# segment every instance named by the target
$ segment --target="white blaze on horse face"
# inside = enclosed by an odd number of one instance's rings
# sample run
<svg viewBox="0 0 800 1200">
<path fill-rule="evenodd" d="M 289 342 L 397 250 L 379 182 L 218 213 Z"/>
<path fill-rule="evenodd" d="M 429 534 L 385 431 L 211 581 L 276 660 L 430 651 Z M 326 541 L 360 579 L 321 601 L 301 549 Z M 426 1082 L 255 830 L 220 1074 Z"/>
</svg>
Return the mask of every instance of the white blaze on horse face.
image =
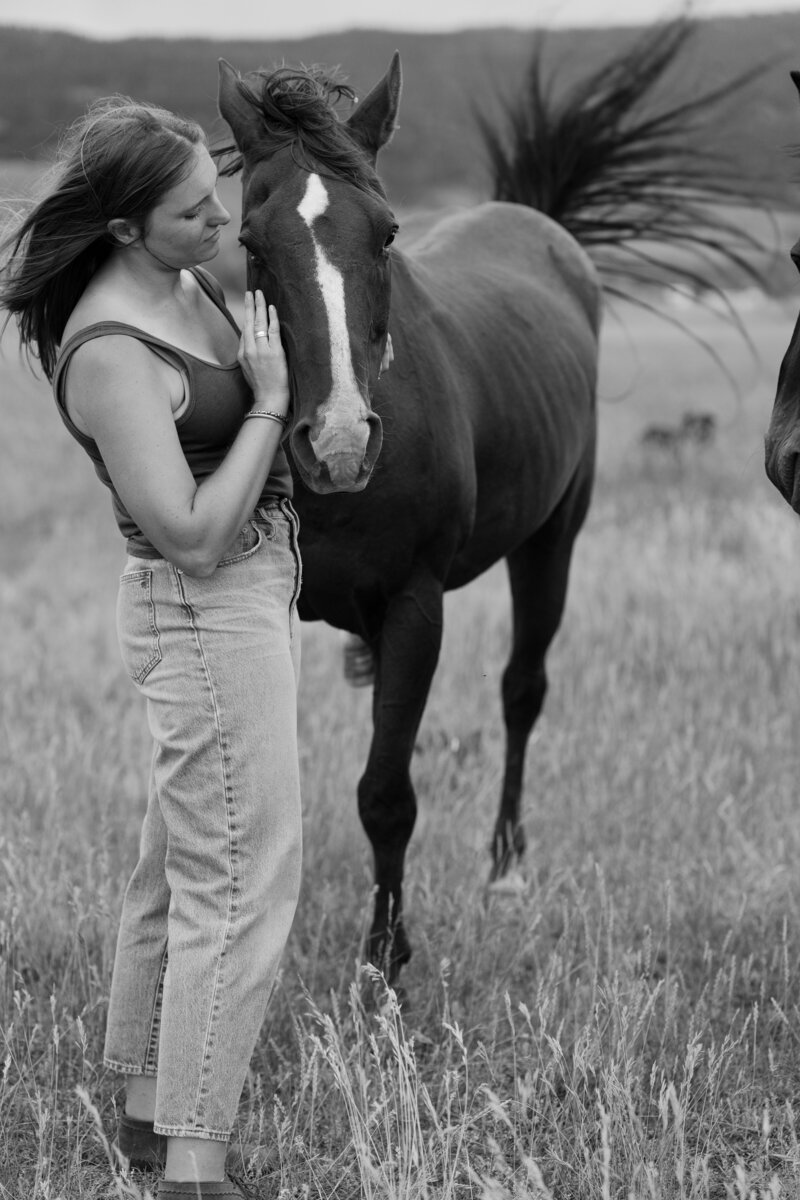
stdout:
<svg viewBox="0 0 800 1200">
<path fill-rule="evenodd" d="M 315 254 L 316 274 L 327 316 L 330 340 L 331 395 L 319 409 L 321 428 L 311 437 L 319 458 L 326 460 L 335 455 L 351 456 L 357 448 L 353 446 L 354 427 L 360 426 L 358 441 L 366 441 L 367 429 L 366 422 L 367 410 L 353 368 L 347 319 L 343 275 L 330 260 L 314 234 L 313 223 L 328 209 L 330 198 L 320 176 L 312 172 L 309 177 L 304 196 L 296 210 L 310 231 Z"/>
</svg>

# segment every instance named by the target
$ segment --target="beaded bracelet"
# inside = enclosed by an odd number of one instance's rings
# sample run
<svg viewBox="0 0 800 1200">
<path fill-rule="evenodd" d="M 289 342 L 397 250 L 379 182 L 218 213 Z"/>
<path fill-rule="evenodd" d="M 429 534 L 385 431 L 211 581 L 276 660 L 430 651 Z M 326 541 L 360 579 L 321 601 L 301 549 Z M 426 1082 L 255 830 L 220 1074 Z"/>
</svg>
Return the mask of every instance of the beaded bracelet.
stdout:
<svg viewBox="0 0 800 1200">
<path fill-rule="evenodd" d="M 279 423 L 285 428 L 288 423 L 289 417 L 269 410 L 265 410 L 251 409 L 245 416 L 245 420 L 252 417 L 261 417 L 273 420 Z"/>
</svg>

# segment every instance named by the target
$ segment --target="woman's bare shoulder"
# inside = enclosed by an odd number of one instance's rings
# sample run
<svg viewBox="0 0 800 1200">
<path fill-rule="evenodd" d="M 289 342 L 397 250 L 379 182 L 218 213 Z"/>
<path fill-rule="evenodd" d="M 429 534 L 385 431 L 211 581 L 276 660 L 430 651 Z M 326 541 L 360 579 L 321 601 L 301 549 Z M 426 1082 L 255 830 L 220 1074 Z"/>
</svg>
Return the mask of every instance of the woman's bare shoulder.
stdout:
<svg viewBox="0 0 800 1200">
<path fill-rule="evenodd" d="M 120 291 L 110 286 L 90 284 L 72 311 L 66 323 L 62 338 L 62 344 L 73 336 L 94 325 L 112 322 L 136 325 L 136 312 Z"/>
<path fill-rule="evenodd" d="M 88 339 L 73 350 L 70 363 L 72 378 L 80 373 L 91 372 L 104 376 L 117 377 L 124 383 L 126 374 L 133 365 L 154 367 L 157 362 L 144 343 L 122 332 L 110 332 Z"/>
</svg>

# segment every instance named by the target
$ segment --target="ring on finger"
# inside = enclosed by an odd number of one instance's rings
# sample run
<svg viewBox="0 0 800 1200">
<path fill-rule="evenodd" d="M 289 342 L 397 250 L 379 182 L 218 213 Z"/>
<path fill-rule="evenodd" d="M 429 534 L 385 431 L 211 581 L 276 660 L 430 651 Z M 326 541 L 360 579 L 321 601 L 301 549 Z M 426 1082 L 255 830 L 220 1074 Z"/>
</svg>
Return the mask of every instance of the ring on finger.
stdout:
<svg viewBox="0 0 800 1200">
<path fill-rule="evenodd" d="M 268 335 L 266 330 L 256 330 L 253 337 L 258 338 L 267 337 Z"/>
</svg>

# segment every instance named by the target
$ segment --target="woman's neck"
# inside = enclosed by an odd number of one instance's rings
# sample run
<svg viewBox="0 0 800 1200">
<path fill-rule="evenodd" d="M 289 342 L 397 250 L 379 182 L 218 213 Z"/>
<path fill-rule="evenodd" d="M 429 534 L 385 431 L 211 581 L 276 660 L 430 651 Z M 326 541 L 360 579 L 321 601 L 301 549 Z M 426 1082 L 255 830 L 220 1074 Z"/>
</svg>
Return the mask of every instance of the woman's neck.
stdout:
<svg viewBox="0 0 800 1200">
<path fill-rule="evenodd" d="M 165 262 L 152 253 L 144 242 L 140 241 L 133 246 L 121 248 L 113 253 L 106 266 L 106 282 L 112 285 L 119 283 L 128 291 L 133 290 L 149 303 L 173 303 L 182 293 L 181 268 Z"/>
</svg>

